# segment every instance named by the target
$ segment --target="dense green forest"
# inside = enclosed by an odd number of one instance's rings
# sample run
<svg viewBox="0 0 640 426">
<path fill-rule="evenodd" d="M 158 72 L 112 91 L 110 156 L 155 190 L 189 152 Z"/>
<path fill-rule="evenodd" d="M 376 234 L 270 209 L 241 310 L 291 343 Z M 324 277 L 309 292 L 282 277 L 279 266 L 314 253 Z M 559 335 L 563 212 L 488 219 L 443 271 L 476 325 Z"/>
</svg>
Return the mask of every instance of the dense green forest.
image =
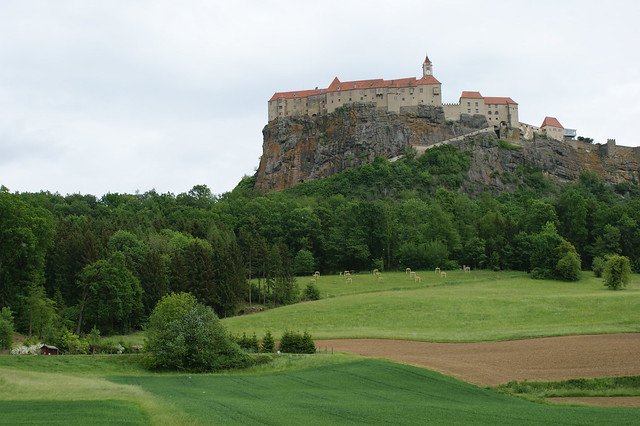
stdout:
<svg viewBox="0 0 640 426">
<path fill-rule="evenodd" d="M 88 333 L 95 325 L 103 334 L 124 333 L 140 327 L 163 294 L 181 291 L 190 292 L 222 317 L 236 314 L 246 303 L 272 305 L 291 304 L 300 298 L 294 276 L 347 270 L 453 268 L 461 267 L 526 270 L 534 277 L 579 280 L 579 272 L 612 253 L 629 257 L 634 271 L 640 271 L 640 190 L 637 183 L 604 185 L 594 173 L 583 173 L 577 182 L 562 185 L 545 177 L 541 171 L 523 165 L 517 174 L 501 177 L 519 185 L 515 192 L 466 194 L 459 191 L 470 164 L 469 154 L 448 146 L 439 146 L 416 158 L 412 153 L 393 163 L 382 158 L 323 180 L 302 183 L 286 191 L 265 194 L 253 189 L 254 177 L 245 177 L 234 190 L 216 197 L 205 185 L 194 186 L 190 191 L 176 195 L 151 191 L 141 194 L 63 195 L 48 193 L 13 193 L 3 186 L 0 192 L 0 307 L 10 307 L 18 330 L 30 335 L 47 337 L 59 332 Z"/>
</svg>

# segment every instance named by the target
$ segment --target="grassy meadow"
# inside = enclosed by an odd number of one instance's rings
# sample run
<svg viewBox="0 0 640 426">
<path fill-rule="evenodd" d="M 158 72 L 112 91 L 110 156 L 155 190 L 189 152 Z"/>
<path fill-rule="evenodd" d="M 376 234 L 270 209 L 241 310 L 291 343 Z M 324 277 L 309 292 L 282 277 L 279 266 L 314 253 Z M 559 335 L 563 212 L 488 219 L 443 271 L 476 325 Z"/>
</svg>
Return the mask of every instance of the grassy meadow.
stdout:
<svg viewBox="0 0 640 426">
<path fill-rule="evenodd" d="M 235 334 L 256 332 L 259 337 L 268 330 L 277 335 L 286 328 L 309 331 L 314 338 L 393 338 L 447 342 L 482 341 L 576 334 L 589 334 L 640 331 L 640 275 L 633 275 L 631 283 L 624 290 L 612 291 L 603 286 L 602 281 L 587 272 L 583 273 L 583 279 L 574 283 L 546 280 L 534 280 L 523 272 L 459 271 L 448 271 L 445 279 L 431 271 L 417 273 L 422 279 L 418 284 L 405 273 L 385 273 L 380 281 L 371 274 L 354 275 L 350 284 L 342 276 L 322 276 L 315 282 L 321 293 L 322 300 L 292 305 L 245 316 L 228 318 L 223 321 L 226 327 Z M 308 278 L 299 278 L 301 288 L 308 282 Z"/>
<path fill-rule="evenodd" d="M 244 370 L 213 374 L 151 373 L 143 368 L 139 357 L 111 356 L 0 356 L 0 424 L 189 424 L 531 424 L 637 424 L 640 409 L 561 406 L 526 401 L 511 394 L 524 395 L 536 400 L 547 395 L 575 393 L 576 384 L 511 384 L 500 391 L 480 388 L 425 369 L 346 354 L 318 354 L 314 355 L 279 355 L 270 363 Z M 384 273 L 382 281 L 369 274 L 356 274 L 348 285 L 342 276 L 321 276 L 317 282 L 323 299 L 222 320 L 234 334 L 272 331 L 277 338 L 284 329 L 307 330 L 315 337 L 376 337 L 444 341 L 479 341 L 568 334 L 626 332 L 640 332 L 640 276 L 633 274 L 632 283 L 623 291 L 610 291 L 588 273 L 577 283 L 535 280 L 520 272 L 452 271 L 443 279 L 431 272 L 418 272 L 422 279 L 417 283 L 404 273 Z M 605 381 L 579 385 L 592 389 L 618 387 L 618 394 L 637 394 L 637 381 L 612 384 Z M 144 333 L 112 338 L 134 344 L 143 342 Z M 301 288 L 309 278 L 299 278 Z"/>
</svg>

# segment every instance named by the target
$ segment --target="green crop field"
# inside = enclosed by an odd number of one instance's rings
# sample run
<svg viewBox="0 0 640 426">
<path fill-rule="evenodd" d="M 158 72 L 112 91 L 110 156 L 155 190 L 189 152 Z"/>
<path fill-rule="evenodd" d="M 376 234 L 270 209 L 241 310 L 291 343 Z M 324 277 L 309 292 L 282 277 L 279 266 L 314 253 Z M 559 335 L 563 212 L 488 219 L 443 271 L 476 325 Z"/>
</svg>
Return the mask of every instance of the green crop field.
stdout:
<svg viewBox="0 0 640 426">
<path fill-rule="evenodd" d="M 337 354 L 333 355 L 280 356 L 271 364 L 233 373 L 192 375 L 180 374 L 153 374 L 143 371 L 135 359 L 104 357 L 26 357 L 28 361 L 18 361 L 18 356 L 0 357 L 0 424 L 340 424 L 634 424 L 640 414 L 640 409 L 618 409 L 538 404 L 477 387 L 425 369 L 379 360 Z M 119 367 L 125 375 L 114 376 Z M 59 372 L 48 373 L 49 368 Z"/>
<path fill-rule="evenodd" d="M 422 279 L 420 283 L 416 283 L 403 273 L 384 274 L 384 280 L 378 282 L 372 274 L 354 275 L 352 283 L 346 283 L 344 277 L 334 276 L 321 277 L 317 282 L 323 298 L 318 301 L 301 303 L 250 315 L 225 319 L 224 324 L 235 334 L 256 332 L 260 337 L 267 329 L 277 334 L 287 328 L 309 331 L 315 338 L 344 338 L 348 337 L 393 338 L 438 341 L 483 341 L 561 335 L 624 332 L 640 332 L 640 275 L 633 275 L 631 284 L 623 291 L 611 291 L 602 286 L 602 281 L 585 272 L 582 280 L 574 283 L 545 280 L 533 280 L 526 273 L 476 271 L 466 274 L 461 271 L 449 271 L 447 278 L 441 278 L 432 272 L 418 272 Z"/>
<path fill-rule="evenodd" d="M 604 408 L 555 406 L 532 403 L 467 384 L 428 370 L 381 360 L 365 359 L 298 371 L 257 375 L 146 377 L 139 378 L 123 377 L 112 379 L 119 383 L 139 386 L 146 391 L 171 401 L 204 423 L 217 424 L 406 424 L 485 424 L 489 425 L 510 424 L 631 424 L 637 421 L 640 409 L 623 409 L 613 410 Z"/>
</svg>

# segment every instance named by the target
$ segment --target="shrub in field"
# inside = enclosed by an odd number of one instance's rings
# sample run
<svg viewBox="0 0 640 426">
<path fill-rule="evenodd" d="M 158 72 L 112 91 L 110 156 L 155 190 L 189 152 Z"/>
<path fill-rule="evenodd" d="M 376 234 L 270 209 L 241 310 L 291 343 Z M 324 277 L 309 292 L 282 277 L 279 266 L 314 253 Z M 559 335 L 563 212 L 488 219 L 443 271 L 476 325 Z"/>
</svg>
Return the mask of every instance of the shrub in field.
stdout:
<svg viewBox="0 0 640 426">
<path fill-rule="evenodd" d="M 320 298 L 320 292 L 316 285 L 312 283 L 308 283 L 303 291 L 302 298 L 304 300 L 319 300 Z"/>
<path fill-rule="evenodd" d="M 603 274 L 604 278 L 604 285 L 612 290 L 616 290 L 626 285 L 630 281 L 631 267 L 629 257 L 617 255 L 611 255 L 607 260 L 605 265 Z"/>
<path fill-rule="evenodd" d="M 264 336 L 262 341 L 261 348 L 261 352 L 266 353 L 271 353 L 275 352 L 275 341 L 270 331 L 267 331 Z"/>
<path fill-rule="evenodd" d="M 9 349 L 11 348 L 14 331 L 14 324 L 12 312 L 9 308 L 5 307 L 0 312 L 0 349 Z"/>
<path fill-rule="evenodd" d="M 599 278 L 602 277 L 602 274 L 604 270 L 605 264 L 605 260 L 601 257 L 598 256 L 593 259 L 592 264 L 592 269 L 594 273 L 595 276 Z"/>
<path fill-rule="evenodd" d="M 153 369 L 165 369 L 205 372 L 249 366 L 250 359 L 232 339 L 217 317 L 213 309 L 198 302 L 195 297 L 188 293 L 173 293 L 160 300 L 149 317 L 145 347 L 146 352 L 144 360 L 146 367 Z"/>
<path fill-rule="evenodd" d="M 556 273 L 559 278 L 565 281 L 577 281 L 580 279 L 581 271 L 581 261 L 579 255 L 575 251 L 567 253 L 559 259 L 556 265 Z"/>
<path fill-rule="evenodd" d="M 89 351 L 89 342 L 85 339 L 81 338 L 77 335 L 67 330 L 65 330 L 60 337 L 57 345 L 63 353 L 74 354 L 87 354 Z"/>
<path fill-rule="evenodd" d="M 256 334 L 255 333 L 250 337 L 243 333 L 241 337 L 237 339 L 237 344 L 243 349 L 249 352 L 253 353 L 257 353 L 259 349 L 259 346 Z"/>
<path fill-rule="evenodd" d="M 305 331 L 303 334 L 289 331 L 285 331 L 281 339 L 280 346 L 280 351 L 284 353 L 311 354 L 316 352 L 315 344 L 309 333 Z"/>
</svg>

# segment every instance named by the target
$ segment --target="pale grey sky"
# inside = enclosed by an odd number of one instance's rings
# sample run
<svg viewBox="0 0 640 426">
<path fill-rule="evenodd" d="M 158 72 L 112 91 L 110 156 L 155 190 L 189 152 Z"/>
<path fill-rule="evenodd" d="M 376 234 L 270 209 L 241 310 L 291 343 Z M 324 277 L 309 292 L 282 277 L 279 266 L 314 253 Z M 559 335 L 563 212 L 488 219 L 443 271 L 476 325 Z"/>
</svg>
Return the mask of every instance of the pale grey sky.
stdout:
<svg viewBox="0 0 640 426">
<path fill-rule="evenodd" d="M 274 92 L 327 87 L 335 75 L 344 80 L 419 76 L 426 51 L 434 64 L 434 75 L 442 82 L 443 102 L 456 102 L 462 90 L 480 91 L 484 96 L 509 96 L 519 103 L 520 120 L 538 126 L 546 115 L 555 116 L 565 126 L 602 143 L 614 137 L 620 145 L 640 146 L 635 126 L 640 116 L 640 60 L 635 52 L 640 38 L 640 3 L 634 0 L 588 1 L 378 1 L 235 0 L 231 1 L 181 0 L 0 0 L 0 183 L 13 191 L 40 191 L 102 195 L 109 192 L 186 192 L 196 184 L 206 184 L 217 194 L 231 190 L 243 176 L 253 174 L 261 156 L 262 130 L 267 120 L 267 101 Z"/>
</svg>

